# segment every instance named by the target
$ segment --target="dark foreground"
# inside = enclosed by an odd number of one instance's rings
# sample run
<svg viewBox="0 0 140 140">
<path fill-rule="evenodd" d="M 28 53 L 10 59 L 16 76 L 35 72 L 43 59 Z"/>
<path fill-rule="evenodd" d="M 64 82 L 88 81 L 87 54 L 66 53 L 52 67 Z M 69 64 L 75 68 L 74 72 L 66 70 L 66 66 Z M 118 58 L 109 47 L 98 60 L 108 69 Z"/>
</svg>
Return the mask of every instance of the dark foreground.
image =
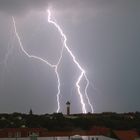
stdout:
<svg viewBox="0 0 140 140">
<path fill-rule="evenodd" d="M 46 114 L 40 115 L 36 115 L 31 112 L 28 114 L 15 113 L 9 114 L 0 114 L 0 128 L 19 128 L 23 127 L 32 128 L 45 128 L 50 131 L 67 131 L 80 130 L 84 130 L 84 131 L 93 129 L 95 127 L 104 127 L 117 130 L 129 130 L 133 129 L 140 130 L 140 112 L 132 113 L 126 113 L 120 114 L 109 112 L 108 113 L 94 114 L 89 113 L 87 114 L 81 114 L 65 115 L 61 114 L 63 113 Z"/>
</svg>

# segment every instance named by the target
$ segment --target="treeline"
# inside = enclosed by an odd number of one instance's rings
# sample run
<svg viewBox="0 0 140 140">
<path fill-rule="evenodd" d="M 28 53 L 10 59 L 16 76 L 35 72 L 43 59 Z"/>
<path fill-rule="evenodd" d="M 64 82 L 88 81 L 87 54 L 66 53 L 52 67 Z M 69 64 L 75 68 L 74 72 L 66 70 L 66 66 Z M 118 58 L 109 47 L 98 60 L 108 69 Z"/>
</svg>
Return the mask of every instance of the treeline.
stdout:
<svg viewBox="0 0 140 140">
<path fill-rule="evenodd" d="M 18 128 L 22 127 L 35 128 L 47 128 L 49 131 L 54 130 L 58 130 L 56 131 L 62 130 L 60 131 L 71 130 L 90 130 L 94 127 L 96 126 L 105 127 L 118 130 L 121 129 L 125 130 L 134 129 L 140 130 L 140 112 L 130 113 L 126 113 L 120 114 L 109 112 L 108 113 L 94 114 L 89 113 L 87 114 L 76 114 L 68 116 L 64 115 L 61 113 L 48 114 L 38 115 L 32 113 L 32 111 L 31 110 L 29 114 L 16 113 L 8 114 L 0 114 L 0 128 Z"/>
</svg>

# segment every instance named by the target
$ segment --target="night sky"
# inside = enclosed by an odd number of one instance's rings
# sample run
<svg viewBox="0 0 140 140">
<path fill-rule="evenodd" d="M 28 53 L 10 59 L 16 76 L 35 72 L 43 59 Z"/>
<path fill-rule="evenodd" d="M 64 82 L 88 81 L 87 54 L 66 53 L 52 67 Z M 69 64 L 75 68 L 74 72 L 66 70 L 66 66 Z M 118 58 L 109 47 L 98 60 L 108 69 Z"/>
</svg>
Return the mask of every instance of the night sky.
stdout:
<svg viewBox="0 0 140 140">
<path fill-rule="evenodd" d="M 28 53 L 38 56 L 47 60 L 52 64 L 56 64 L 59 58 L 63 44 L 62 43 L 60 34 L 55 27 L 47 22 L 47 15 L 46 10 L 49 6 L 51 10 L 54 18 L 61 27 L 67 36 L 68 40 L 67 44 L 74 54 L 81 65 L 85 70 L 89 79 L 90 83 L 88 90 L 88 94 L 91 102 L 94 108 L 95 112 L 131 112 L 140 111 L 140 0 L 0 0 L 0 112 L 21 112 L 28 113 L 31 107 L 34 113 L 52 113 L 56 111 L 57 107 L 56 97 L 57 91 L 57 79 L 53 69 L 41 62 L 33 59 L 29 59 L 21 50 L 14 32 L 12 21 L 12 16 L 14 16 L 17 24 L 17 29 L 24 47 Z M 61 94 L 60 98 L 61 104 L 61 108 L 60 112 L 66 113 L 65 104 L 67 101 L 71 101 L 71 113 L 82 113 L 79 97 L 75 85 L 77 79 L 80 73 L 76 66 L 74 64 L 69 54 L 64 50 L 63 58 L 59 67 L 60 78 L 61 82 Z M 87 103 L 86 105 L 88 113 L 91 111 Z M 83 80 L 80 86 L 85 85 Z M 81 91 L 85 90 L 83 87 Z"/>
</svg>

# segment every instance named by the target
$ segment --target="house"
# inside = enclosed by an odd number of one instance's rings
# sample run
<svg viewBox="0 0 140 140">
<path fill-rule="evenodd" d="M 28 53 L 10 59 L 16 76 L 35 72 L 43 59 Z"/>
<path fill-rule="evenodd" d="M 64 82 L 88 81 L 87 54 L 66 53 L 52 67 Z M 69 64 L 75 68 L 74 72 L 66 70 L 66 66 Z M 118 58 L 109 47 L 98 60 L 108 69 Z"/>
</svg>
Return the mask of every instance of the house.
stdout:
<svg viewBox="0 0 140 140">
<path fill-rule="evenodd" d="M 135 130 L 116 130 L 114 131 L 113 131 L 116 138 L 120 140 L 134 140 L 140 138 L 140 137 L 137 131 Z"/>
<path fill-rule="evenodd" d="M 11 138 L 24 137 L 28 137 L 33 134 L 35 134 L 39 136 L 39 137 L 43 137 L 46 136 L 48 131 L 46 130 L 48 129 L 40 128 L 4 128 L 6 129 L 1 129 L 0 132 L 0 138 Z"/>
<path fill-rule="evenodd" d="M 110 136 L 110 132 L 111 134 L 110 129 L 111 128 L 101 127 L 94 126 L 94 128 L 93 126 L 89 132 L 88 130 L 89 135 L 97 135 Z"/>
</svg>

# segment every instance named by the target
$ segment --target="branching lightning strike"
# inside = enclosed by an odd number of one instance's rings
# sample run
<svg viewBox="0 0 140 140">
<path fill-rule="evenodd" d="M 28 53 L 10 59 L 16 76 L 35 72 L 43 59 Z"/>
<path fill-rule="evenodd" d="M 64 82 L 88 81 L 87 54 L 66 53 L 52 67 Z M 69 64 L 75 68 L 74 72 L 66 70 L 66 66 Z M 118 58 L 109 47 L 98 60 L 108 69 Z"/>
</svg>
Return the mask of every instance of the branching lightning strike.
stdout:
<svg viewBox="0 0 140 140">
<path fill-rule="evenodd" d="M 89 85 L 89 81 L 86 75 L 86 74 L 85 70 L 84 70 L 76 59 L 76 58 L 69 47 L 68 48 L 67 42 L 67 38 L 60 26 L 54 21 L 52 20 L 51 16 L 51 12 L 48 8 L 47 12 L 48 14 L 48 22 L 54 25 L 58 30 L 63 39 L 63 44 L 66 49 L 72 58 L 73 62 L 77 65 L 78 69 L 81 71 L 80 76 L 79 76 L 77 81 L 76 84 L 77 90 L 80 97 L 80 101 L 82 106 L 82 111 L 83 113 L 87 113 L 87 111 L 83 97 L 83 96 L 80 90 L 81 86 L 80 88 L 80 83 L 83 78 L 85 78 L 86 82 L 85 93 L 88 103 L 91 109 L 92 113 L 94 112 L 93 107 L 90 101 L 87 93 L 87 89 Z"/>
<path fill-rule="evenodd" d="M 21 40 L 19 35 L 17 31 L 16 23 L 14 17 L 12 17 L 12 19 L 14 27 L 14 32 L 16 36 L 19 43 L 20 47 L 22 51 L 27 57 L 31 58 L 36 59 L 48 65 L 49 67 L 54 68 L 54 70 L 56 74 L 58 84 L 57 89 L 58 89 L 57 96 L 57 106 L 58 104 L 57 110 L 57 114 L 59 112 L 60 108 L 60 100 L 59 102 L 60 98 L 59 100 L 60 90 L 60 85 L 61 87 L 60 83 L 60 79 L 58 71 L 58 67 L 61 61 L 63 53 L 63 47 L 62 49 L 60 57 L 56 65 L 50 63 L 46 60 L 37 56 L 33 55 L 30 55 L 24 48 Z"/>
<path fill-rule="evenodd" d="M 60 85 L 61 87 L 60 81 L 60 77 L 58 72 L 58 68 L 61 62 L 61 61 L 63 54 L 63 49 L 65 48 L 72 58 L 73 61 L 77 66 L 81 73 L 80 74 L 76 83 L 76 85 L 79 97 L 80 97 L 80 101 L 82 106 L 82 111 L 83 113 L 87 113 L 86 105 L 85 104 L 82 93 L 81 94 L 81 89 L 80 85 L 81 79 L 82 81 L 83 77 L 86 82 L 86 86 L 84 91 L 85 93 L 86 98 L 91 109 L 92 113 L 94 112 L 93 107 L 90 101 L 88 96 L 87 91 L 89 85 L 89 81 L 86 75 L 86 74 L 85 70 L 84 70 L 76 59 L 76 58 L 69 47 L 68 48 L 67 42 L 67 38 L 60 26 L 54 21 L 52 20 L 51 16 L 51 12 L 48 8 L 47 12 L 48 16 L 48 21 L 49 23 L 54 25 L 57 29 L 59 32 L 61 36 L 63 41 L 63 45 L 60 57 L 56 65 L 50 63 L 46 60 L 40 57 L 33 55 L 29 54 L 24 48 L 21 40 L 17 30 L 16 23 L 14 17 L 12 17 L 13 24 L 14 28 L 14 32 L 19 43 L 20 48 L 25 55 L 30 58 L 36 59 L 46 64 L 50 67 L 54 69 L 57 79 L 58 84 L 57 87 L 58 90 L 57 95 L 57 114 L 60 110 Z"/>
</svg>

